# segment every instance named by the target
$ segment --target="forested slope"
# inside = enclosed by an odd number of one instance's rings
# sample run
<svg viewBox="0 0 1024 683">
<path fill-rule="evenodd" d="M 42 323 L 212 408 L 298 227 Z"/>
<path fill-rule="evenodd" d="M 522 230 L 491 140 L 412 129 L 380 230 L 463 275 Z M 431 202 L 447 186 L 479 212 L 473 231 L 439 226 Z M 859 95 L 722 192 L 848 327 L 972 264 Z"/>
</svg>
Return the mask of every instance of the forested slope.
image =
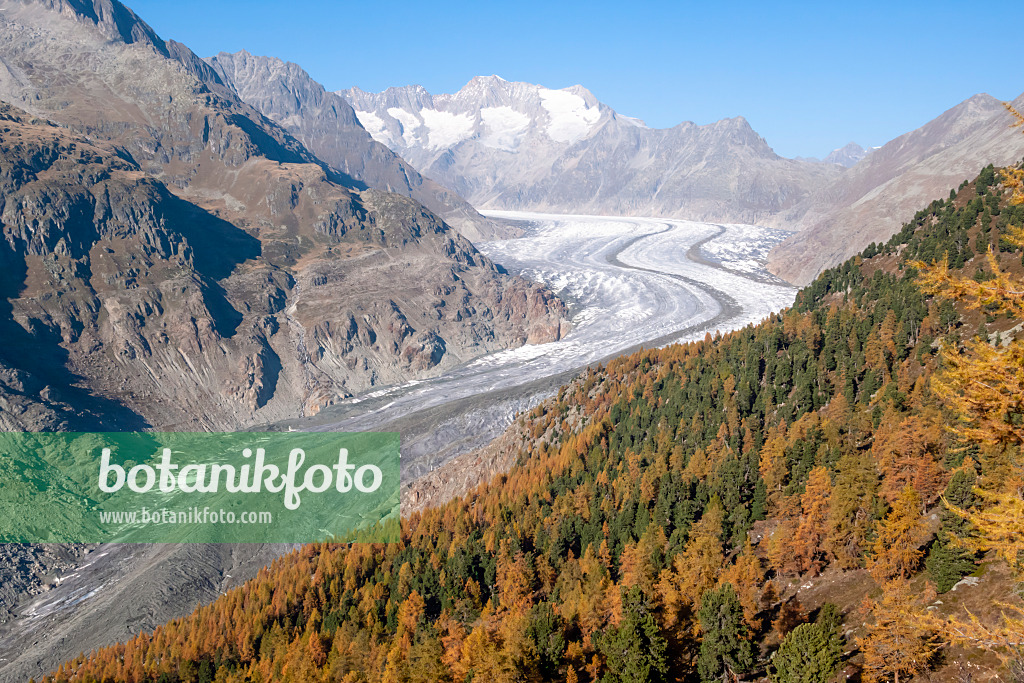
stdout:
<svg viewBox="0 0 1024 683">
<path fill-rule="evenodd" d="M 949 256 L 951 265 L 980 283 L 993 276 L 983 253 L 992 244 L 1003 267 L 1019 275 L 1023 253 L 1005 238 L 1010 225 L 1024 225 L 1024 205 L 1012 203 L 1004 174 L 990 167 L 946 200 L 936 200 L 891 240 L 827 272 L 800 293 L 794 307 L 755 326 L 697 343 L 635 353 L 593 371 L 523 418 L 535 439 L 509 473 L 454 501 L 403 520 L 401 543 L 377 546 L 312 545 L 281 559 L 251 582 L 181 620 L 61 667 L 54 680 L 267 681 L 610 681 L 727 680 L 734 674 L 784 681 L 826 680 L 840 666 L 861 670 L 865 680 L 903 679 L 932 667 L 947 681 L 965 650 L 941 649 L 924 624 L 907 618 L 969 573 L 986 570 L 991 600 L 1013 601 L 1008 580 L 993 559 L 957 545 L 972 534 L 971 523 L 948 510 L 939 497 L 966 509 L 982 503 L 975 490 L 1002 491 L 1015 475 L 1006 443 L 978 445 L 945 429 L 957 420 L 931 388 L 941 352 L 979 334 L 998 344 L 1017 333 L 1020 321 L 997 313 L 998 305 L 972 311 L 922 293 L 914 263 Z M 845 589 L 811 599 L 799 591 L 819 577 Z M 935 614 L 961 609 L 969 591 L 944 594 Z M 976 672 L 1001 666 L 994 655 L 975 658 Z"/>
</svg>

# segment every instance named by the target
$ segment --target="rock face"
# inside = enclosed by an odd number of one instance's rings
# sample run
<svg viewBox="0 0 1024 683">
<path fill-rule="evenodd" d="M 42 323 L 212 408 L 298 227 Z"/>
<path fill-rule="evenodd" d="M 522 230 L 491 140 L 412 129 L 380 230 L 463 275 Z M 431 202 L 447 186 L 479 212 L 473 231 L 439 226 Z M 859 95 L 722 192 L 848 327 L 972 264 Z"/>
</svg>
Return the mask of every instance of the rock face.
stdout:
<svg viewBox="0 0 1024 683">
<path fill-rule="evenodd" d="M 943 198 L 963 181 L 976 175 L 986 165 L 1004 166 L 1020 161 L 1024 154 L 1024 135 L 1010 127 L 1013 121 L 999 101 L 983 93 L 968 99 L 920 128 L 899 137 L 871 153 L 836 180 L 790 210 L 770 219 L 770 224 L 802 230 L 775 249 L 770 258 L 770 271 L 797 285 L 805 285 L 824 269 L 839 264 L 860 251 L 870 243 L 887 240 L 922 206 L 937 198 Z M 1023 95 L 1014 102 L 1018 110 L 1024 105 Z"/>
<path fill-rule="evenodd" d="M 433 180 L 424 177 L 387 147 L 373 139 L 360 123 L 351 107 L 343 97 L 327 91 L 296 64 L 269 57 L 257 56 L 241 51 L 235 54 L 221 53 L 207 60 L 225 84 L 232 88 L 240 98 L 289 132 L 320 159 L 366 186 L 412 197 L 442 218 L 463 235 L 472 240 L 507 236 L 501 230 L 474 210 L 465 200 Z"/>
<path fill-rule="evenodd" d="M 362 124 L 374 138 L 393 149 L 424 174 L 455 190 L 477 207 L 599 214 L 675 216 L 698 220 L 753 222 L 791 207 L 844 170 L 839 166 L 780 158 L 741 116 L 702 126 L 687 122 L 670 129 L 651 129 L 638 120 L 619 115 L 579 85 L 557 91 L 526 83 L 515 83 L 494 76 L 475 78 L 456 94 L 432 95 L 419 86 L 392 88 L 374 95 L 355 88 L 339 93 L 349 100 Z"/>
<path fill-rule="evenodd" d="M 305 414 L 369 386 L 442 371 L 482 353 L 558 337 L 565 308 L 545 289 L 505 274 L 418 202 L 401 195 L 360 187 L 240 99 L 209 66 L 180 44 L 162 40 L 129 10 L 112 0 L 0 1 L 0 99 L 5 100 L 0 123 L 0 300 L 3 347 L 0 351 L 0 427 L 7 429 L 120 428 L 228 429 Z"/>
</svg>

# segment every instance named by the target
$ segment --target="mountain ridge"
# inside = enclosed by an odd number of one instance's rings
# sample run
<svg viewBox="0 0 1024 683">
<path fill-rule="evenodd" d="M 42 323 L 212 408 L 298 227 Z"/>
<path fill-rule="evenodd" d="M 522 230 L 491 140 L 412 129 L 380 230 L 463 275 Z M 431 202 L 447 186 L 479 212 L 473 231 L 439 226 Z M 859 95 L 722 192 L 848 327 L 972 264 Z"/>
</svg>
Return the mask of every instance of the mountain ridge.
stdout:
<svg viewBox="0 0 1024 683">
<path fill-rule="evenodd" d="M 769 262 L 770 270 L 784 279 L 799 285 L 805 284 L 826 268 L 840 263 L 870 243 L 885 241 L 929 198 L 946 194 L 989 164 L 1007 166 L 1024 158 L 1024 139 L 1010 127 L 1012 121 L 999 100 L 983 93 L 972 96 L 918 128 L 902 135 L 874 150 L 835 181 L 821 188 L 791 209 L 769 219 L 769 224 L 778 227 L 789 226 L 801 229 L 773 250 Z M 1019 109 L 1024 103 L 1023 94 L 1013 102 Z"/>
<path fill-rule="evenodd" d="M 429 178 L 425 178 L 387 147 L 372 139 L 359 122 L 347 101 L 335 94 L 327 91 L 298 65 L 271 57 L 256 56 L 242 50 L 233 54 L 222 52 L 205 60 L 221 81 L 236 92 L 240 98 L 292 134 L 319 158 L 366 186 L 398 193 L 415 199 L 429 208 L 469 239 L 489 239 L 506 235 L 454 193 Z"/>
<path fill-rule="evenodd" d="M 68 364 L 86 386 L 108 400 L 129 404 L 141 423 L 172 428 L 237 428 L 316 412 L 325 405 L 375 385 L 405 381 L 411 376 L 436 373 L 486 352 L 554 338 L 564 331 L 561 304 L 546 289 L 505 274 L 415 200 L 362 186 L 311 153 L 294 137 L 243 101 L 184 46 L 170 50 L 137 15 L 112 0 L 0 1 L 0 55 L 8 78 L 0 78 L 0 99 L 59 124 L 70 136 L 105 152 L 108 165 L 121 159 L 169 193 L 163 221 L 170 233 L 185 232 L 192 221 L 217 229 L 187 233 L 183 247 L 204 263 L 233 256 L 230 266 L 186 277 L 185 290 L 169 290 L 166 268 L 177 268 L 174 252 L 154 252 L 143 237 L 131 237 L 107 259 L 105 235 L 89 240 L 86 251 L 54 255 L 61 268 L 37 269 L 24 241 L 9 231 L 22 220 L 14 213 L 3 219 L 11 263 L 24 263 L 65 297 L 45 297 L 46 288 L 12 284 L 12 299 L 25 311 L 19 326 Z M 77 190 L 39 215 L 68 240 L 85 229 L 93 211 L 76 198 L 91 195 L 95 178 L 75 171 L 67 180 Z M 83 206 L 84 216 L 55 210 L 62 205 Z M 0 149 L 15 164 L 19 147 Z M 4 133 L 10 145 L 24 123 Z"/>
<path fill-rule="evenodd" d="M 741 115 L 702 126 L 687 121 L 666 129 L 649 128 L 639 120 L 619 115 L 579 84 L 558 90 L 489 76 L 474 78 L 456 93 L 432 95 L 421 86 L 393 87 L 375 95 L 356 88 L 338 92 L 351 102 L 361 123 L 375 139 L 389 146 L 423 173 L 440 181 L 481 208 L 629 215 L 677 216 L 694 219 L 754 222 L 793 205 L 815 187 L 842 173 L 842 168 L 780 158 Z"/>
</svg>

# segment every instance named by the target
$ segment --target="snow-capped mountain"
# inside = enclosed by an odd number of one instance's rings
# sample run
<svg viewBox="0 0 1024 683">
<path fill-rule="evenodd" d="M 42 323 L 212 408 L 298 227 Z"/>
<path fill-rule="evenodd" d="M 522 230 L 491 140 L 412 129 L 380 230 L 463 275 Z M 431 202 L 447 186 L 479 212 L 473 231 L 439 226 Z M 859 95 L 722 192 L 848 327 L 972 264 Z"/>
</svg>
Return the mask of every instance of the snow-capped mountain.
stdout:
<svg viewBox="0 0 1024 683">
<path fill-rule="evenodd" d="M 356 88 L 338 92 L 351 103 L 361 124 L 376 140 L 390 147 L 424 174 L 455 190 L 477 207 L 630 215 L 667 215 L 708 220 L 753 221 L 789 207 L 844 171 L 841 167 L 780 158 L 741 116 L 702 126 L 689 122 L 667 129 L 651 129 L 638 119 L 620 115 L 579 85 L 557 90 L 492 76 L 474 78 L 457 93 L 433 95 L 420 86 L 393 88 L 374 94 Z"/>
<path fill-rule="evenodd" d="M 478 140 L 482 146 L 512 153 L 541 135 L 553 143 L 572 144 L 585 137 L 605 119 L 614 117 L 615 113 L 600 103 L 584 88 L 576 86 L 562 90 L 553 90 L 529 84 L 508 82 L 496 76 L 475 78 L 455 95 L 432 95 L 420 86 L 389 89 L 378 95 L 363 92 L 357 88 L 339 93 L 355 103 L 358 119 L 374 137 L 390 146 L 421 153 L 424 157 L 472 139 Z"/>
</svg>

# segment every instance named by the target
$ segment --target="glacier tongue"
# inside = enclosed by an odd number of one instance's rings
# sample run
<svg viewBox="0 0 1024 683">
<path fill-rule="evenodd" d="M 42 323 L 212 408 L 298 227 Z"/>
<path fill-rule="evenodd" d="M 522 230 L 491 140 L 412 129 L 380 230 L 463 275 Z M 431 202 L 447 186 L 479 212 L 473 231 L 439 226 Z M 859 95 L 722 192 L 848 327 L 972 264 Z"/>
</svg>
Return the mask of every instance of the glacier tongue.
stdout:
<svg viewBox="0 0 1024 683">
<path fill-rule="evenodd" d="M 559 341 L 516 348 L 484 356 L 439 377 L 381 388 L 324 410 L 314 418 L 287 424 L 298 429 L 370 430 L 386 428 L 400 430 L 403 436 L 403 478 L 416 478 L 470 447 L 478 446 L 508 426 L 516 411 L 528 408 L 585 366 L 634 349 L 703 338 L 707 332 L 726 331 L 754 323 L 792 303 L 796 290 L 763 270 L 763 256 L 787 234 L 782 231 L 755 226 L 644 218 L 622 218 L 488 211 L 487 216 L 520 222 L 526 234 L 523 238 L 478 243 L 479 249 L 509 270 L 545 282 L 571 304 L 573 329 Z"/>
</svg>

